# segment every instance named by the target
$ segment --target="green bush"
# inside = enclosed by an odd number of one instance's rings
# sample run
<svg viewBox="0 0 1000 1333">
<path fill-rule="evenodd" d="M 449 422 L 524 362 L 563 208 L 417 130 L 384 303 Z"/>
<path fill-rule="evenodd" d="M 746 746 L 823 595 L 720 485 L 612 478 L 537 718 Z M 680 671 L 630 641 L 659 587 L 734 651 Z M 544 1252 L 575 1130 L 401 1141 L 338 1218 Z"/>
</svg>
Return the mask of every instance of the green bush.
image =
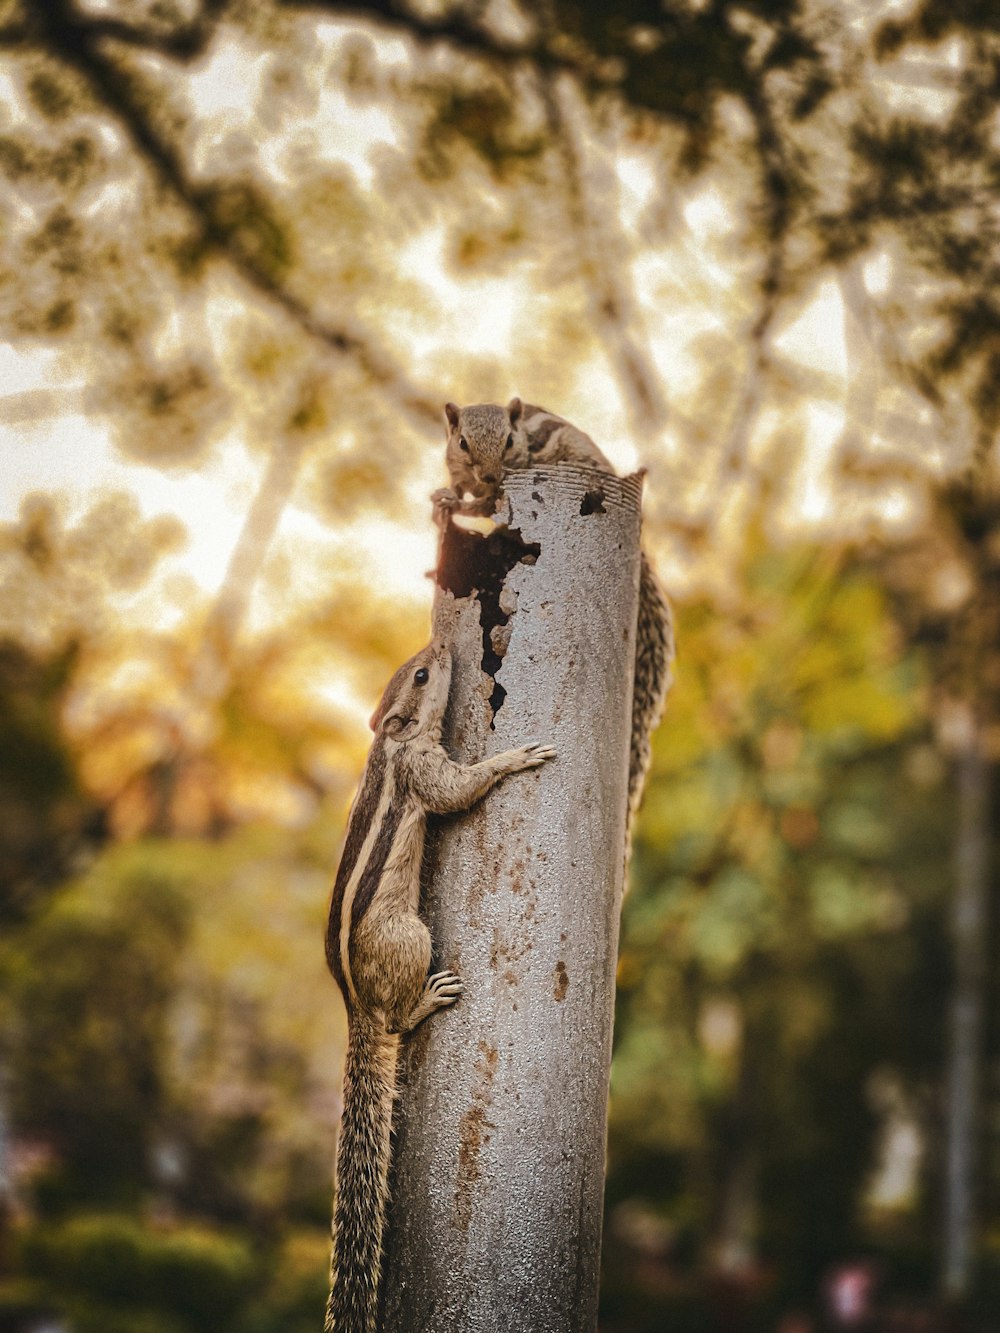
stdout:
<svg viewBox="0 0 1000 1333">
<path fill-rule="evenodd" d="M 269 1277 L 265 1289 L 240 1321 L 237 1333 L 313 1333 L 322 1326 L 329 1279 L 330 1238 L 328 1229 L 297 1228 L 286 1233 L 267 1259 Z"/>
<path fill-rule="evenodd" d="M 167 1231 L 153 1231 L 126 1215 L 79 1215 L 61 1224 L 39 1226 L 24 1238 L 22 1248 L 23 1269 L 28 1276 L 44 1280 L 54 1296 L 96 1302 L 111 1309 L 140 1309 L 168 1318 L 171 1329 L 218 1330 L 231 1326 L 252 1296 L 257 1264 L 247 1241 L 190 1225 Z M 129 1330 L 139 1328 L 132 1314 Z M 161 1333 L 156 1319 L 149 1327 Z"/>
<path fill-rule="evenodd" d="M 104 1305 L 70 1300 L 66 1305 L 64 1313 L 68 1317 L 73 1333 L 190 1333 L 190 1325 L 162 1312 L 144 1310 L 114 1310 Z"/>
</svg>

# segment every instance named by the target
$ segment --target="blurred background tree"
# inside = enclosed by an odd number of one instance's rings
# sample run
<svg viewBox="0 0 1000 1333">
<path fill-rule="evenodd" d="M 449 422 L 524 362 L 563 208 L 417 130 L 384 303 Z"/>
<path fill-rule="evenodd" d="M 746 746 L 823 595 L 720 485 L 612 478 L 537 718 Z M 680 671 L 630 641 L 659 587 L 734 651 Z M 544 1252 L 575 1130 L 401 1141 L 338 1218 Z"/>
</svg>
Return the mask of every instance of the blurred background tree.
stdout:
<svg viewBox="0 0 1000 1333">
<path fill-rule="evenodd" d="M 79 1329 L 298 1328 L 320 1317 L 342 1024 L 318 951 L 327 882 L 380 683 L 426 633 L 433 545 L 426 494 L 442 480 L 440 402 L 525 396 L 578 420 L 622 468 L 648 464 L 647 533 L 679 609 L 681 659 L 641 825 L 623 934 L 611 1132 L 603 1325 L 608 1329 L 774 1327 L 794 1310 L 816 1325 L 838 1265 L 874 1264 L 885 1320 L 947 1296 L 973 1327 L 1000 1304 L 1000 1172 L 993 768 L 1000 748 L 996 438 L 1000 417 L 998 21 L 988 0 L 631 0 L 609 4 L 380 0 L 4 0 L 0 5 L 0 354 L 5 488 L 0 563 L 0 970 L 0 1290 L 14 1328 L 46 1309 Z"/>
</svg>

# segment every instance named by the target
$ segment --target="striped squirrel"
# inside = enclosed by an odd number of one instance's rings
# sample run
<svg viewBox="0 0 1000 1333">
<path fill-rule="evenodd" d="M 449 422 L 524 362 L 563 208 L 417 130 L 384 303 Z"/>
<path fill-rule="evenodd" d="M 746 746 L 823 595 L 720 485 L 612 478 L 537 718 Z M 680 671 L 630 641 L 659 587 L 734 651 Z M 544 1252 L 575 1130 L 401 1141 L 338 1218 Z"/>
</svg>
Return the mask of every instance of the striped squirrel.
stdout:
<svg viewBox="0 0 1000 1333">
<path fill-rule="evenodd" d="M 344 1108 L 338 1145 L 330 1291 L 324 1327 L 327 1333 L 375 1333 L 399 1037 L 438 1009 L 454 1004 L 464 990 L 459 977 L 447 970 L 428 976 L 432 952 L 430 931 L 417 914 L 427 812 L 448 813 L 467 809 L 504 776 L 541 765 L 556 754 L 550 746 L 534 743 L 467 766 L 450 761 L 441 744 L 441 730 L 451 682 L 452 660 L 446 645 L 435 641 L 396 670 L 369 724 L 376 733 L 351 810 L 332 896 L 326 936 L 326 961 L 342 992 L 349 1017 L 344 1079 Z"/>
<path fill-rule="evenodd" d="M 515 396 L 505 408 L 492 403 L 461 407 L 449 402 L 444 408 L 447 426 L 446 461 L 452 486 L 433 492 L 435 518 L 443 530 L 452 512 L 492 515 L 504 471 L 568 462 L 614 475 L 614 470 L 593 439 L 571 423 L 544 408 L 523 403 Z M 627 847 L 631 847 L 631 827 L 639 805 L 651 757 L 651 735 L 660 719 L 671 680 L 674 640 L 671 610 L 645 550 L 641 551 L 640 578 L 629 775 Z"/>
</svg>

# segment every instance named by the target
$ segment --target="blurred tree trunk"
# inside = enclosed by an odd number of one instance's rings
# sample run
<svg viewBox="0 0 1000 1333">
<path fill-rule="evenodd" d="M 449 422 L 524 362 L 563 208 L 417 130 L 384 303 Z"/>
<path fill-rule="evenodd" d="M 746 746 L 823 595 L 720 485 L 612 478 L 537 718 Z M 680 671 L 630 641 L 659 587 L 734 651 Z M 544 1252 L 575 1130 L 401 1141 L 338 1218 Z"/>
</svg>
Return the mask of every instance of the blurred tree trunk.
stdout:
<svg viewBox="0 0 1000 1333">
<path fill-rule="evenodd" d="M 740 1073 L 721 1136 L 722 1171 L 714 1249 L 714 1262 L 719 1275 L 724 1279 L 736 1282 L 746 1278 L 756 1265 L 759 1222 L 759 1158 L 754 1130 L 754 1073 L 753 1049 L 748 1034 L 744 1034 Z"/>
<path fill-rule="evenodd" d="M 436 948 L 435 966 L 456 969 L 466 986 L 460 1005 L 419 1028 L 405 1047 L 385 1267 L 385 1333 L 435 1328 L 473 1333 L 588 1333 L 596 1328 L 608 1100 L 620 902 L 624 875 L 624 837 L 639 564 L 639 479 L 602 477 L 564 466 L 508 477 L 509 524 L 485 539 L 450 527 L 439 568 L 434 630 L 452 645 L 455 667 L 444 741 L 465 762 L 537 739 L 555 744 L 559 757 L 535 773 L 510 777 L 469 814 L 442 823 L 439 841 L 430 847 L 427 914 Z"/>
<path fill-rule="evenodd" d="M 200 740 L 213 731 L 212 716 L 230 685 L 234 653 L 249 610 L 251 599 L 297 481 L 307 444 L 307 438 L 278 440 L 271 452 L 233 548 L 223 580 L 212 605 L 189 669 L 185 699 L 188 715 L 183 728 L 170 716 L 163 721 L 164 751 L 146 771 L 149 812 L 146 829 L 156 836 L 169 837 L 177 830 L 176 799 L 186 765 L 197 759 Z M 213 820 L 213 833 L 220 835 L 228 821 L 220 814 Z"/>
<path fill-rule="evenodd" d="M 946 488 L 940 498 L 969 591 L 961 610 L 947 625 L 947 647 L 941 679 L 946 703 L 940 717 L 941 735 L 954 757 L 956 789 L 955 879 L 952 918 L 954 970 L 954 990 L 949 1014 L 948 1065 L 945 1112 L 944 1225 L 941 1283 L 947 1298 L 961 1301 L 973 1286 L 977 1225 L 977 1197 L 983 1165 L 981 1138 L 981 1090 L 985 1052 L 985 1018 L 992 834 L 992 778 L 990 760 L 1000 669 L 1000 547 L 995 536 L 1000 530 L 1000 499 L 985 457 L 976 459 L 967 478 Z"/>
<path fill-rule="evenodd" d="M 964 711 L 956 741 L 957 819 L 953 916 L 955 979 L 949 1026 L 949 1058 L 946 1110 L 945 1189 L 945 1225 L 942 1281 L 947 1296 L 960 1300 L 969 1291 L 974 1249 L 976 1183 L 979 1163 L 978 1138 L 986 972 L 986 945 L 988 918 L 991 786 L 989 765 L 984 752 L 981 724 L 970 707 Z"/>
<path fill-rule="evenodd" d="M 11 1157 L 9 1101 L 9 1078 L 6 1053 L 0 1050 L 0 1277 L 7 1273 L 9 1262 L 10 1224 L 13 1208 L 13 1181 Z"/>
<path fill-rule="evenodd" d="M 199 649 L 191 670 L 191 694 L 198 703 L 213 705 L 225 690 L 234 646 L 245 621 L 252 594 L 297 481 L 307 440 L 302 439 L 279 441 L 273 448 L 233 549 L 225 575 L 210 612 Z"/>
</svg>

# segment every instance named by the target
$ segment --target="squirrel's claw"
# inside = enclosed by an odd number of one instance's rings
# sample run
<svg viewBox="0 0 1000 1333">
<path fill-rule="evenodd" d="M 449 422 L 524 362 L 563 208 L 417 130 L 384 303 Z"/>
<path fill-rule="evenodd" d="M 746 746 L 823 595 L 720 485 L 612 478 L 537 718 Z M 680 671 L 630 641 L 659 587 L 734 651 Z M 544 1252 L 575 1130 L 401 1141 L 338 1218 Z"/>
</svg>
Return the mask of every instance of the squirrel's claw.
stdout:
<svg viewBox="0 0 1000 1333">
<path fill-rule="evenodd" d="M 557 751 L 552 745 L 539 742 L 531 742 L 523 747 L 522 753 L 525 767 L 536 767 L 557 756 Z"/>
<path fill-rule="evenodd" d="M 426 991 L 440 1008 L 454 1003 L 464 992 L 464 986 L 460 978 L 455 974 L 449 971 L 444 971 L 430 977 L 426 984 Z"/>
<path fill-rule="evenodd" d="M 440 527 L 445 528 L 451 515 L 461 504 L 460 498 L 454 490 L 446 487 L 436 489 L 432 494 L 431 498 L 433 509 L 433 520 Z"/>
</svg>

